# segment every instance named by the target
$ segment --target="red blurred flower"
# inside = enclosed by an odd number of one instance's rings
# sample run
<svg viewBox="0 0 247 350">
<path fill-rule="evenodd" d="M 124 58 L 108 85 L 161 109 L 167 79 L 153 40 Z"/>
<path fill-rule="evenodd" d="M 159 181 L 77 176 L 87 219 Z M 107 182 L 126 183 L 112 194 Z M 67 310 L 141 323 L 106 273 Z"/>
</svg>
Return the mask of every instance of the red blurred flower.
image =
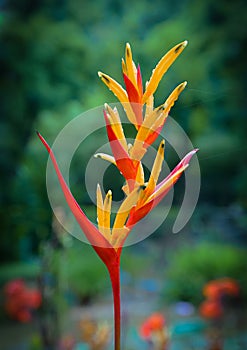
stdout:
<svg viewBox="0 0 247 350">
<path fill-rule="evenodd" d="M 32 311 L 40 307 L 42 301 L 40 292 L 37 290 L 28 288 L 22 280 L 15 280 L 7 283 L 4 288 L 5 298 L 5 310 L 9 317 L 20 322 L 30 322 L 32 318 Z"/>
<path fill-rule="evenodd" d="M 4 293 L 8 296 L 9 296 L 13 295 L 18 294 L 25 289 L 25 285 L 23 280 L 19 279 L 17 279 L 12 281 L 11 281 L 7 283 L 4 287 Z"/>
<path fill-rule="evenodd" d="M 154 313 L 151 315 L 144 321 L 140 327 L 140 335 L 143 339 L 147 340 L 150 339 L 153 334 L 154 333 L 158 331 L 163 331 L 164 328 L 166 323 L 165 320 L 164 316 L 160 313 L 156 312 L 158 313 Z"/>
<path fill-rule="evenodd" d="M 238 283 L 234 279 L 228 278 L 220 278 L 222 279 L 213 280 L 209 282 L 205 285 L 203 289 L 203 293 L 206 299 L 201 305 L 199 309 L 200 312 L 203 317 L 212 319 L 216 319 L 222 316 L 224 312 L 224 304 L 222 298 L 226 296 L 236 297 L 240 294 L 240 289 Z"/>
<path fill-rule="evenodd" d="M 240 290 L 240 288 L 238 284 L 234 279 L 228 278 L 224 278 L 219 282 L 221 283 L 222 293 L 225 295 L 235 296 L 239 296 Z"/>
<path fill-rule="evenodd" d="M 26 302 L 29 308 L 36 309 L 40 307 L 42 300 L 40 292 L 36 290 L 27 290 L 26 293 Z"/>
<path fill-rule="evenodd" d="M 150 339 L 152 333 L 151 331 L 150 324 L 149 326 L 148 322 L 143 322 L 143 323 L 140 327 L 139 333 L 142 338 L 146 340 Z"/>
<path fill-rule="evenodd" d="M 222 316 L 223 312 L 223 309 L 219 301 L 215 300 L 205 300 L 200 306 L 199 311 L 202 316 L 209 319 L 216 319 Z"/>
<path fill-rule="evenodd" d="M 221 279 L 213 280 L 209 282 L 205 285 L 203 289 L 203 293 L 207 298 L 214 299 L 218 299 L 225 295 L 234 296 L 238 296 L 239 294 L 240 289 L 238 284 L 234 279 L 228 278 L 223 278 Z"/>
</svg>

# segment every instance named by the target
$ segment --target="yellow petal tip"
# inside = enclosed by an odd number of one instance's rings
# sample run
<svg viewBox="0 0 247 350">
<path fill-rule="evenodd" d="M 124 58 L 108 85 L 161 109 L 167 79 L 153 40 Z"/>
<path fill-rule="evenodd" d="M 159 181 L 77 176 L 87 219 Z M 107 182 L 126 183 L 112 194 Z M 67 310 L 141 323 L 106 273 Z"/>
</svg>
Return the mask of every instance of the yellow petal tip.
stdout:
<svg viewBox="0 0 247 350">
<path fill-rule="evenodd" d="M 110 81 L 107 75 L 99 71 L 98 74 L 98 75 L 106 84 L 110 84 Z"/>
<path fill-rule="evenodd" d="M 187 85 L 188 83 L 189 82 L 185 81 L 179 85 L 178 88 L 179 93 L 183 91 Z"/>
<path fill-rule="evenodd" d="M 175 47 L 174 53 L 177 55 L 181 53 L 187 45 L 188 43 L 188 41 L 186 40 L 176 46 Z"/>
<path fill-rule="evenodd" d="M 187 86 L 188 82 L 186 81 L 185 80 L 182 84 L 182 87 L 183 89 Z"/>
<path fill-rule="evenodd" d="M 132 57 L 131 48 L 130 44 L 128 43 L 126 43 L 126 62 L 129 56 L 131 58 Z"/>
</svg>

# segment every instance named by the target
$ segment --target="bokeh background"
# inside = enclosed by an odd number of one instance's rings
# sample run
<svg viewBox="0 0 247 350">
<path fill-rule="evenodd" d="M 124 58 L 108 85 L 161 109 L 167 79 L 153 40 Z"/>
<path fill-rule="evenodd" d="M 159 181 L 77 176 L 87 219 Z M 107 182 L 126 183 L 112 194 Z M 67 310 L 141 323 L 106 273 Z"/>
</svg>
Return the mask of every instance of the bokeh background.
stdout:
<svg viewBox="0 0 247 350">
<path fill-rule="evenodd" d="M 103 349 L 86 345 L 79 324 L 84 317 L 99 322 L 107 318 L 111 326 L 111 294 L 106 272 L 90 247 L 67 235 L 53 217 L 46 193 L 45 172 L 47 156 L 35 133 L 36 128 L 52 143 L 61 129 L 73 118 L 84 111 L 116 100 L 97 77 L 97 70 L 103 71 L 122 82 L 121 63 L 126 41 L 132 45 L 135 62 L 140 62 L 145 82 L 160 58 L 169 48 L 186 39 L 190 44 L 162 80 L 156 95 L 156 105 L 161 104 L 170 91 L 180 82 L 187 80 L 188 86 L 171 112 L 171 116 L 182 126 L 200 152 L 199 157 L 202 179 L 200 197 L 195 213 L 186 227 L 177 236 L 169 233 L 179 207 L 183 192 L 182 180 L 175 192 L 175 202 L 166 222 L 147 240 L 135 246 L 125 249 L 123 260 L 123 299 L 126 305 L 124 340 L 126 349 L 139 349 L 145 346 L 138 334 L 140 323 L 153 311 L 162 311 L 174 331 L 170 349 L 180 349 L 175 330 L 176 322 L 184 322 L 186 345 L 183 349 L 193 349 L 194 341 L 202 341 L 200 349 L 210 349 L 211 338 L 203 327 L 209 327 L 220 339 L 222 348 L 227 349 L 230 340 L 232 349 L 247 348 L 245 335 L 247 327 L 241 313 L 246 304 L 247 288 L 247 125 L 246 118 L 247 6 L 244 0 L 226 1 L 200 0 L 145 0 L 125 1 L 53 0 L 35 1 L 0 0 L 0 108 L 1 180 L 0 207 L 1 211 L 0 270 L 0 337 L 1 349 L 57 349 L 60 341 L 74 342 L 83 349 Z M 205 298 L 202 291 L 207 282 L 224 277 L 232 278 L 239 287 L 239 293 L 230 296 L 220 323 L 213 317 L 200 315 L 199 306 Z M 92 203 L 83 189 L 82 166 L 85 159 L 77 159 L 73 164 L 71 175 L 74 192 L 83 208 L 93 217 Z M 25 284 L 26 292 L 36 292 L 36 301 L 29 305 L 26 315 L 16 316 L 15 298 L 6 286 L 11 281 L 17 283 L 13 288 L 20 288 L 20 278 Z M 110 168 L 104 183 L 107 190 L 117 175 Z M 182 301 L 189 318 L 181 315 L 174 306 Z M 133 316 L 129 307 L 132 301 L 137 311 Z M 86 155 L 92 145 L 88 142 L 84 150 Z M 231 332 L 224 332 L 231 323 Z M 118 188 L 117 179 L 113 186 Z"/>
</svg>

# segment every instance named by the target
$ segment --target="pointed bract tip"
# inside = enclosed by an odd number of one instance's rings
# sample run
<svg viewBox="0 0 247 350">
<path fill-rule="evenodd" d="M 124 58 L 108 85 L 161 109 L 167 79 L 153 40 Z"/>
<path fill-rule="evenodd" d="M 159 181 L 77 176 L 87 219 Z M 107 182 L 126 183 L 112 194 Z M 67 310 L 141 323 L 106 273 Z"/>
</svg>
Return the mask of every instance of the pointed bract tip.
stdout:
<svg viewBox="0 0 247 350">
<path fill-rule="evenodd" d="M 186 47 L 188 45 L 188 41 L 186 39 L 183 43 L 183 47 Z"/>
<path fill-rule="evenodd" d="M 45 141 L 43 137 L 40 133 L 40 132 L 36 130 L 36 133 L 40 140 L 43 142 Z"/>
<path fill-rule="evenodd" d="M 186 82 L 188 81 L 185 81 L 178 86 L 178 91 L 180 91 L 180 92 L 184 90 L 188 83 Z"/>
<path fill-rule="evenodd" d="M 165 145 L 165 140 L 163 139 L 160 144 L 163 149 Z"/>
<path fill-rule="evenodd" d="M 35 130 L 36 133 L 38 137 L 42 140 L 43 138 L 39 131 L 37 130 Z"/>
<path fill-rule="evenodd" d="M 108 190 L 107 195 L 109 197 L 113 196 L 112 195 L 112 191 L 110 190 Z"/>
<path fill-rule="evenodd" d="M 193 155 L 199 151 L 199 148 L 196 148 L 194 149 L 187 154 L 189 154 Z"/>
<path fill-rule="evenodd" d="M 131 54 L 131 48 L 129 43 L 126 43 L 126 56 L 128 56 L 128 58 Z"/>
<path fill-rule="evenodd" d="M 104 83 L 109 84 L 110 84 L 110 81 L 107 75 L 99 71 L 98 74 L 98 76 L 102 79 Z"/>
</svg>

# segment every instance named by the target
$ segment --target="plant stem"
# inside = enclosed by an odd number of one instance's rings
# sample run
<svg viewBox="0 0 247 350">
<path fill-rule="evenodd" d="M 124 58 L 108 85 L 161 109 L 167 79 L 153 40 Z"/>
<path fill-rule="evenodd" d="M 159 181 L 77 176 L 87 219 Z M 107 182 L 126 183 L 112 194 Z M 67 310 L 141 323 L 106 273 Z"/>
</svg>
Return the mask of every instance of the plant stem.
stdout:
<svg viewBox="0 0 247 350">
<path fill-rule="evenodd" d="M 114 309 L 114 350 L 120 350 L 121 346 L 120 347 L 121 337 L 121 308 L 120 287 L 120 262 L 118 261 L 117 260 L 116 264 L 110 266 L 108 269 L 110 276 L 112 288 L 113 295 Z"/>
</svg>

